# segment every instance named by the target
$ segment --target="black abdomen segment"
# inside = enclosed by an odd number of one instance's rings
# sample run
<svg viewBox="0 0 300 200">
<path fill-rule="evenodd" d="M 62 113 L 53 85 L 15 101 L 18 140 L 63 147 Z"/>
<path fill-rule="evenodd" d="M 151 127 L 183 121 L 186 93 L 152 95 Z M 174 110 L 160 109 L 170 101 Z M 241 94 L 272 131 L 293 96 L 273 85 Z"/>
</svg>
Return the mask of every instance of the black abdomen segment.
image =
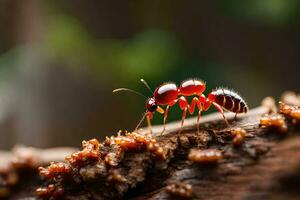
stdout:
<svg viewBox="0 0 300 200">
<path fill-rule="evenodd" d="M 218 89 L 214 91 L 215 97 L 215 102 L 225 109 L 232 112 L 237 113 L 245 113 L 248 111 L 248 107 L 246 103 L 238 94 L 233 91 L 227 89 L 221 88 Z"/>
</svg>

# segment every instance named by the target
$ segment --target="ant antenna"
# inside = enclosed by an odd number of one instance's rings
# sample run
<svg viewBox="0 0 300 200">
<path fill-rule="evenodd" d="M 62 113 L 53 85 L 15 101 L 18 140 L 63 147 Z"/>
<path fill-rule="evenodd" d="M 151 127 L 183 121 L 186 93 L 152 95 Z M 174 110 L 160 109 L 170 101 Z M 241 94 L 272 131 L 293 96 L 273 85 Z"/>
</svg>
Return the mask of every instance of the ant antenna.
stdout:
<svg viewBox="0 0 300 200">
<path fill-rule="evenodd" d="M 144 79 L 140 79 L 140 80 L 148 89 L 151 93 L 152 95 L 153 93 L 153 92 L 149 85 Z"/>
<path fill-rule="evenodd" d="M 144 120 L 147 114 L 147 112 L 145 112 L 142 117 L 138 124 L 137 125 L 135 129 L 135 131 L 138 129 Z"/>
<path fill-rule="evenodd" d="M 111 92 L 116 93 L 122 91 L 126 91 L 131 92 L 140 96 L 141 96 L 145 98 L 147 98 L 147 97 L 139 92 L 136 91 L 131 89 L 125 88 L 117 88 L 119 89 L 115 89 Z"/>
</svg>

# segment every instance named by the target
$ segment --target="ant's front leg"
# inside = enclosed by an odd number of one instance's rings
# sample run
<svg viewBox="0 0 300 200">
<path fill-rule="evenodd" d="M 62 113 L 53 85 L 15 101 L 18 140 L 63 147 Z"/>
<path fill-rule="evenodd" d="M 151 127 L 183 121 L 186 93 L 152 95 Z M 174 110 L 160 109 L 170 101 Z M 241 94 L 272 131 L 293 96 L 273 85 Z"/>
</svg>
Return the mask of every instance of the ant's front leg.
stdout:
<svg viewBox="0 0 300 200">
<path fill-rule="evenodd" d="M 148 112 L 146 117 L 148 129 L 151 135 L 152 135 L 152 124 L 151 126 L 152 113 L 150 113 Z"/>
<path fill-rule="evenodd" d="M 165 108 L 165 112 L 161 107 L 158 106 L 157 111 L 162 114 L 164 114 L 163 125 L 163 129 L 161 133 L 162 136 L 166 129 L 166 123 L 168 115 L 169 109 L 170 107 L 177 103 L 177 100 L 174 100 L 171 104 L 167 105 L 166 110 Z"/>
</svg>

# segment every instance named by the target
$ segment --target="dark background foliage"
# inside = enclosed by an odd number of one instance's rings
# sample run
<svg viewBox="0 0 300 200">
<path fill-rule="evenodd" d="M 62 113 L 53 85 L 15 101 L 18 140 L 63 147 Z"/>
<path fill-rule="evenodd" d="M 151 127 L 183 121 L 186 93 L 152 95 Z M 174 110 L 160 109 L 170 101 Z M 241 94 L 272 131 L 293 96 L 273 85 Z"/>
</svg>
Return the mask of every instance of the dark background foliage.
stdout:
<svg viewBox="0 0 300 200">
<path fill-rule="evenodd" d="M 2 0 L 0 6 L 0 148 L 10 148 L 15 144 L 23 144 L 44 147 L 62 145 L 79 145 L 81 140 L 115 134 L 119 130 L 133 130 L 145 109 L 145 99 L 129 94 L 113 95 L 111 91 L 118 87 L 129 87 L 147 95 L 151 95 L 139 81 L 140 77 L 146 79 L 153 89 L 163 82 L 172 81 L 178 84 L 183 80 L 192 77 L 200 78 L 207 82 L 207 93 L 217 86 L 226 86 L 239 92 L 248 102 L 251 108 L 259 105 L 261 98 L 267 95 L 279 96 L 286 89 L 299 91 L 300 87 L 298 81 L 300 60 L 299 53 L 300 43 L 299 39 L 300 31 L 299 0 L 265 0 L 241 1 L 236 0 L 218 1 L 116 1 L 94 0 L 85 1 L 73 0 Z M 170 120 L 181 119 L 181 113 L 176 105 L 170 112 Z M 161 123 L 162 117 L 156 113 L 154 123 Z"/>
</svg>

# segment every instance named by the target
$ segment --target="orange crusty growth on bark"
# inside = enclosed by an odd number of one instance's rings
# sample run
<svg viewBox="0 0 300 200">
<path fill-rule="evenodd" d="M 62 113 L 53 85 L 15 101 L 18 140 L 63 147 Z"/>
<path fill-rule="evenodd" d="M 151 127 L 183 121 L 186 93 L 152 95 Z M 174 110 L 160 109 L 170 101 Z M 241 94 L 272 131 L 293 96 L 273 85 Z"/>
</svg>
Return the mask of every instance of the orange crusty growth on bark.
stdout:
<svg viewBox="0 0 300 200">
<path fill-rule="evenodd" d="M 287 117 L 291 118 L 295 121 L 293 122 L 298 122 L 299 124 L 300 118 L 300 108 L 299 106 L 284 104 L 286 103 L 279 102 L 279 112 L 286 116 Z"/>
<path fill-rule="evenodd" d="M 281 114 L 277 113 L 273 114 L 267 114 L 262 116 L 260 120 L 260 126 L 265 127 L 272 127 L 278 129 L 280 132 L 285 133 L 289 130 L 288 129 L 287 125 L 285 121 L 285 117 Z"/>
<path fill-rule="evenodd" d="M 247 133 L 245 129 L 238 127 L 236 127 L 230 130 L 230 131 L 234 138 L 233 139 L 233 144 L 238 146 L 239 145 L 243 142 L 246 136 L 246 132 Z"/>
<path fill-rule="evenodd" d="M 184 183 L 179 183 L 177 184 L 171 184 L 166 187 L 166 191 L 172 196 L 176 198 L 184 199 L 188 199 L 192 198 L 193 192 L 192 186 L 190 184 Z"/>
<path fill-rule="evenodd" d="M 114 147 L 114 151 L 112 151 L 106 154 L 104 158 L 105 163 L 106 163 L 111 166 L 117 166 L 121 160 L 121 159 L 123 155 L 126 151 L 149 151 L 153 156 L 161 159 L 165 159 L 166 157 L 166 153 L 167 153 L 152 136 L 151 134 L 145 134 L 145 135 L 133 132 L 131 133 L 126 132 L 124 135 L 118 134 L 118 136 L 116 136 L 106 137 L 106 141 L 105 139 L 103 146 L 109 146 Z"/>
<path fill-rule="evenodd" d="M 166 157 L 166 153 L 164 150 L 155 139 L 153 139 L 151 134 L 148 134 L 144 135 L 137 133 L 133 132 L 131 133 L 125 133 L 125 136 L 119 135 L 116 137 L 113 136 L 109 138 L 107 137 L 105 141 L 106 146 L 107 145 L 116 145 L 120 147 L 121 148 L 121 152 L 128 150 L 146 150 L 150 152 L 155 156 L 163 159 Z"/>
<path fill-rule="evenodd" d="M 100 152 L 99 150 L 101 145 L 97 139 L 93 139 L 91 140 L 82 142 L 83 150 L 72 154 L 68 157 L 66 157 L 66 160 L 72 165 L 77 165 L 82 164 L 82 163 L 87 161 L 88 160 L 97 161 L 100 157 Z"/>
<path fill-rule="evenodd" d="M 47 167 L 38 167 L 40 175 L 46 179 L 51 180 L 58 179 L 62 182 L 67 178 L 72 180 L 72 175 L 74 168 L 91 162 L 92 161 L 97 161 L 100 157 L 100 153 L 99 149 L 101 144 L 95 139 L 91 140 L 82 142 L 83 150 L 74 153 L 70 156 L 65 159 L 69 162 L 68 163 L 60 162 L 55 163 L 53 162 Z M 36 190 L 36 194 L 41 197 L 46 198 L 54 197 L 54 199 L 61 198 L 64 194 L 64 189 L 60 182 L 59 184 L 50 184 L 46 187 L 41 187 Z"/>
<path fill-rule="evenodd" d="M 83 149 L 70 155 L 70 156 L 66 158 L 66 163 L 61 162 L 57 163 L 52 163 L 47 167 L 39 167 L 40 175 L 49 181 L 48 186 L 39 188 L 36 191 L 37 195 L 44 198 L 54 199 L 59 198 L 64 195 L 64 188 L 66 184 L 70 185 L 73 184 L 77 185 L 87 181 L 93 181 L 100 177 L 107 181 L 108 183 L 112 183 L 118 187 L 118 184 L 125 184 L 127 181 L 123 172 L 118 170 L 118 166 L 123 160 L 125 152 L 149 152 L 151 157 L 161 159 L 165 159 L 168 152 L 153 138 L 151 134 L 145 135 L 133 132 L 134 133 L 127 133 L 121 135 L 120 133 L 116 136 L 107 137 L 105 141 L 102 143 L 95 139 L 82 142 Z"/>
<path fill-rule="evenodd" d="M 188 158 L 189 160 L 200 164 L 214 164 L 218 162 L 223 157 L 221 151 L 216 149 L 203 149 L 205 150 L 197 149 L 191 149 L 189 153 Z"/>
<path fill-rule="evenodd" d="M 41 176 L 47 179 L 50 179 L 57 176 L 62 175 L 70 174 L 72 171 L 72 170 L 71 166 L 66 163 L 61 162 L 57 162 L 57 163 L 52 162 L 47 168 L 41 167 L 38 168 Z"/>
</svg>

